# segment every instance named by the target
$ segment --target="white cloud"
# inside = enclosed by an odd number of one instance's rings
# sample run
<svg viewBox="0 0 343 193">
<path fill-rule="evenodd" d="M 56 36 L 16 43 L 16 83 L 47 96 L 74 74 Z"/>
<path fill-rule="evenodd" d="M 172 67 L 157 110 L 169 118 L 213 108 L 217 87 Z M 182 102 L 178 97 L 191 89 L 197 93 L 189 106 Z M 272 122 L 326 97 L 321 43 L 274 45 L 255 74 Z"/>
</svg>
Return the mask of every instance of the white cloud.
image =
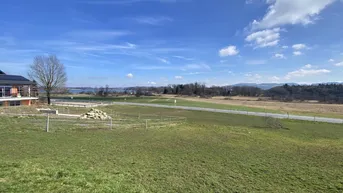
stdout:
<svg viewBox="0 0 343 193">
<path fill-rule="evenodd" d="M 270 77 L 269 80 L 273 83 L 278 83 L 280 80 L 280 78 L 276 76 L 272 76 L 274 77 Z"/>
<path fill-rule="evenodd" d="M 161 58 L 157 58 L 158 61 L 159 59 L 159 61 L 167 64 L 171 64 L 170 63 L 167 59 Z"/>
<path fill-rule="evenodd" d="M 303 53 L 299 51 L 295 51 L 294 50 L 293 55 L 298 56 L 302 55 Z"/>
<path fill-rule="evenodd" d="M 251 65 L 257 65 L 262 64 L 266 64 L 266 60 L 250 60 L 246 61 L 246 64 Z"/>
<path fill-rule="evenodd" d="M 176 77 L 174 78 L 179 80 L 184 78 L 181 76 L 174 76 Z"/>
<path fill-rule="evenodd" d="M 131 79 L 132 77 L 133 79 L 133 74 L 131 73 L 127 74 L 126 76 Z"/>
<path fill-rule="evenodd" d="M 312 68 L 312 65 L 310 64 L 305 65 L 303 68 L 308 69 Z"/>
<path fill-rule="evenodd" d="M 283 55 L 285 54 L 281 54 L 277 53 L 274 55 L 274 58 L 282 59 L 286 59 L 287 58 Z"/>
<path fill-rule="evenodd" d="M 255 29 L 263 29 L 276 27 L 284 25 L 291 25 L 298 24 L 307 25 L 313 23 L 322 10 L 335 1 L 336 0 L 266 0 L 266 3 L 269 4 L 269 7 L 266 14 L 264 16 L 260 21 L 253 21 L 252 26 Z"/>
<path fill-rule="evenodd" d="M 222 57 L 231 56 L 237 55 L 239 52 L 239 50 L 235 47 L 237 46 L 233 46 L 231 45 L 229 46 L 224 48 L 219 51 L 219 55 Z"/>
<path fill-rule="evenodd" d="M 301 69 L 294 71 L 288 73 L 285 77 L 285 79 L 289 80 L 290 79 L 296 77 L 301 77 L 317 75 L 326 74 L 331 72 L 330 70 L 324 69 L 307 69 L 301 68 Z"/>
<path fill-rule="evenodd" d="M 343 62 L 340 62 L 333 65 L 340 67 L 343 66 Z"/>
<path fill-rule="evenodd" d="M 283 49 L 287 49 L 289 47 L 287 46 L 282 46 Z"/>
<path fill-rule="evenodd" d="M 249 42 L 257 48 L 269 47 L 278 45 L 279 40 L 280 36 L 280 28 L 275 28 L 273 29 L 264 30 L 256 32 L 255 32 L 246 37 L 245 41 Z"/>
<path fill-rule="evenodd" d="M 304 44 L 294 44 L 292 47 L 293 49 L 298 50 L 304 49 L 308 47 Z"/>
<path fill-rule="evenodd" d="M 149 81 L 148 84 L 151 85 L 156 85 L 158 83 L 151 81 Z"/>
<path fill-rule="evenodd" d="M 330 62 L 334 62 L 336 60 L 332 59 L 327 60 Z"/>
<path fill-rule="evenodd" d="M 161 16 L 157 17 L 140 17 L 133 19 L 139 23 L 143 24 L 154 25 L 162 25 L 164 23 L 173 21 L 173 19 L 169 17 Z"/>
</svg>

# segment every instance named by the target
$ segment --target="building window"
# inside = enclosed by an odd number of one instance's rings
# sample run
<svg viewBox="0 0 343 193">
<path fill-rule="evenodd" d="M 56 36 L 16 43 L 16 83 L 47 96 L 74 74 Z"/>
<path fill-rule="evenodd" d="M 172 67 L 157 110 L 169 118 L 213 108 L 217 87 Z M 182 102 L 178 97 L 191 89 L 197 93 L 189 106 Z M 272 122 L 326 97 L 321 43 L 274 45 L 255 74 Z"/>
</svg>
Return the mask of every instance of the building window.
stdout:
<svg viewBox="0 0 343 193">
<path fill-rule="evenodd" d="M 10 106 L 20 106 L 21 102 L 19 101 L 10 101 Z"/>
</svg>

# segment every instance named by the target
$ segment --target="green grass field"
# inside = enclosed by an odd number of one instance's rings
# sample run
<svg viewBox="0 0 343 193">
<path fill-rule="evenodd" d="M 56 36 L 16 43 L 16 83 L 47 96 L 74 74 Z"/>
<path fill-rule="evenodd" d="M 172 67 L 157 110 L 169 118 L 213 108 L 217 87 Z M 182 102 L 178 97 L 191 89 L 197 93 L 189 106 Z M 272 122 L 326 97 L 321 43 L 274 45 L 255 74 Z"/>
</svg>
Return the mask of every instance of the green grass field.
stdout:
<svg viewBox="0 0 343 193">
<path fill-rule="evenodd" d="M 0 192 L 188 192 L 343 192 L 343 125 L 282 120 L 283 130 L 267 126 L 265 118 L 235 115 L 144 107 L 116 106 L 108 106 L 100 108 L 107 112 L 111 111 L 134 114 L 139 113 L 187 116 L 188 122 L 179 126 L 154 129 L 138 128 L 134 129 L 94 130 L 71 130 L 62 123 L 58 126 L 65 129 L 45 133 L 43 128 L 34 126 L 29 119 L 22 119 L 0 116 Z M 85 111 L 88 109 L 70 109 L 74 111 Z"/>
<path fill-rule="evenodd" d="M 286 111 L 277 110 L 273 110 L 261 108 L 241 106 L 237 105 L 219 104 L 214 103 L 206 102 L 191 101 L 182 99 L 176 99 L 177 101 L 176 106 L 185 106 L 194 107 L 209 108 L 229 110 L 235 110 L 255 112 L 265 112 L 272 113 L 287 114 Z M 174 99 L 170 99 L 162 97 L 93 97 L 79 97 L 75 96 L 77 97 L 72 97 L 76 100 L 93 101 L 103 101 L 122 102 L 145 103 L 168 105 L 170 106 L 175 105 Z M 295 112 L 293 111 L 288 113 L 296 115 L 313 116 L 320 117 L 339 118 L 343 118 L 343 114 L 331 113 L 324 113 L 302 112 Z M 59 99 L 70 99 L 70 97 L 53 97 Z"/>
</svg>

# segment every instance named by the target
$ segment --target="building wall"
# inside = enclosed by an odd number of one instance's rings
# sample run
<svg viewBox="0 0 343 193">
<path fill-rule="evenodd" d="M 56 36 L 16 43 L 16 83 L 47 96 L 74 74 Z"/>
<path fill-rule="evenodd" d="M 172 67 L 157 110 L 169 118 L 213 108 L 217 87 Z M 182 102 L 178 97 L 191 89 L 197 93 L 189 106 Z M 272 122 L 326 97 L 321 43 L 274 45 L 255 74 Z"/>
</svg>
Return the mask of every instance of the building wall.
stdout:
<svg viewBox="0 0 343 193">
<path fill-rule="evenodd" d="M 31 104 L 31 100 L 22 100 L 21 103 L 22 106 L 30 106 Z"/>
<path fill-rule="evenodd" d="M 35 102 L 35 100 L 21 100 L 20 102 L 20 106 L 31 106 L 32 102 Z M 9 107 L 10 105 L 10 101 L 2 101 L 2 107 Z"/>
</svg>

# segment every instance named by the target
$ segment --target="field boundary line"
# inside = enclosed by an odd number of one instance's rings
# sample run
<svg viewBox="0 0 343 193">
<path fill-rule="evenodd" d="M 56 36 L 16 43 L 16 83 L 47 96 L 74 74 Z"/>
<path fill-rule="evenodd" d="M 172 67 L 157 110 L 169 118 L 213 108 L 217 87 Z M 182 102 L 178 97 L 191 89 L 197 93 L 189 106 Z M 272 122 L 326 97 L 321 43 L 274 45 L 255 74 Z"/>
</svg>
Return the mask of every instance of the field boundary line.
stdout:
<svg viewBox="0 0 343 193">
<path fill-rule="evenodd" d="M 121 102 L 112 102 L 112 104 L 116 105 L 120 105 L 141 106 L 152 107 L 165 108 L 174 109 L 191 110 L 196 111 L 215 112 L 220 113 L 235 114 L 246 115 L 262 117 L 270 117 L 280 119 L 284 119 L 299 120 L 315 122 L 321 122 L 332 123 L 343 124 L 343 119 L 335 118 L 320 117 L 310 116 L 306 116 L 287 114 L 270 113 L 262 112 L 243 111 L 237 110 L 226 110 L 222 109 L 206 108 L 197 107 L 181 106 L 173 106 L 165 105 L 153 104 L 141 103 Z"/>
</svg>

